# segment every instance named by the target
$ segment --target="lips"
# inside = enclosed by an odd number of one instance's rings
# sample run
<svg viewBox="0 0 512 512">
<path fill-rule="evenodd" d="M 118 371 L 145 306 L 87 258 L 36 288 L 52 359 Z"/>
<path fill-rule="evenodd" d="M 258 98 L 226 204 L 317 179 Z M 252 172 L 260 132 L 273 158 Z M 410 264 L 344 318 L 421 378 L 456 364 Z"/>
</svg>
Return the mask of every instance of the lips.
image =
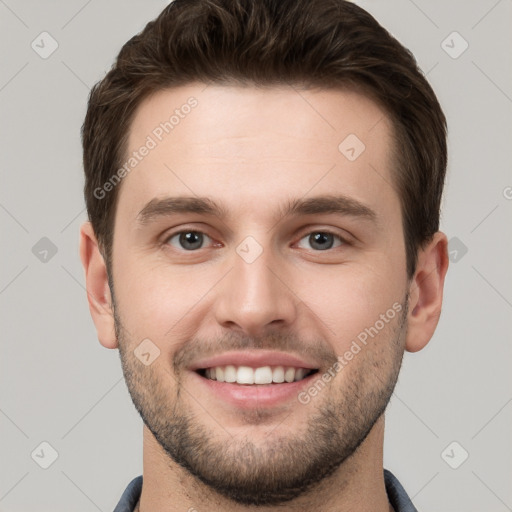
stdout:
<svg viewBox="0 0 512 512">
<path fill-rule="evenodd" d="M 261 349 L 232 352 L 227 352 L 208 358 L 196 361 L 190 368 L 199 389 L 203 389 L 211 394 L 212 400 L 220 400 L 238 409 L 268 408 L 296 400 L 298 394 L 311 380 L 321 364 L 313 359 L 307 359 L 294 354 Z"/>
<path fill-rule="evenodd" d="M 287 368 L 303 369 L 307 371 L 316 370 L 320 367 L 320 363 L 310 358 L 306 359 L 294 354 L 267 350 L 247 350 L 245 351 L 238 351 L 226 352 L 212 357 L 199 360 L 194 363 L 189 369 L 193 371 L 205 371 L 210 368 L 214 368 L 232 366 L 237 367 L 247 367 L 255 369 L 259 368 L 268 367 L 274 368 L 279 366 Z"/>
<path fill-rule="evenodd" d="M 321 363 L 313 358 L 304 358 L 297 354 L 260 349 L 256 350 L 248 350 L 242 351 L 231 351 L 195 361 L 188 369 L 191 370 L 191 376 L 198 388 L 210 394 L 212 400 L 220 400 L 233 406 L 237 409 L 269 408 L 297 400 L 298 393 L 308 385 L 319 370 Z"/>
<path fill-rule="evenodd" d="M 216 408 L 217 404 L 223 407 L 227 405 L 236 411 L 243 410 L 248 411 L 256 409 L 265 409 L 269 412 L 272 408 L 278 413 L 285 404 L 299 403 L 298 398 L 300 393 L 309 386 L 317 376 L 313 374 L 304 377 L 303 380 L 273 384 L 255 385 L 221 382 L 203 377 L 200 371 L 190 372 L 191 382 L 191 388 L 196 392 L 198 397 L 203 397 L 205 408 Z"/>
</svg>

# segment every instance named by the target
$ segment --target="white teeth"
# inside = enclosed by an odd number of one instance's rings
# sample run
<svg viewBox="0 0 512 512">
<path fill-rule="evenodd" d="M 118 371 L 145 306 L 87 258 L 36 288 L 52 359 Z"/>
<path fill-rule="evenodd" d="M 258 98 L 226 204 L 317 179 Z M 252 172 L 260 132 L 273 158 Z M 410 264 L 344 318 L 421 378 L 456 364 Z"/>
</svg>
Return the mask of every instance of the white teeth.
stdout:
<svg viewBox="0 0 512 512">
<path fill-rule="evenodd" d="M 302 368 L 300 368 L 295 371 L 294 381 L 299 381 L 303 379 L 306 372 L 307 371 Z"/>
<path fill-rule="evenodd" d="M 234 365 L 229 365 L 225 367 L 225 368 L 224 374 L 225 382 L 232 383 L 236 382 L 237 378 L 237 371 Z"/>
<path fill-rule="evenodd" d="M 272 381 L 275 383 L 283 383 L 285 379 L 284 369 L 282 366 L 278 366 L 273 369 L 272 377 Z"/>
<path fill-rule="evenodd" d="M 254 383 L 257 384 L 268 384 L 272 383 L 273 377 L 272 370 L 269 365 L 265 367 L 263 367 L 257 368 L 254 372 Z"/>
<path fill-rule="evenodd" d="M 293 368 L 286 368 L 284 376 L 285 381 L 289 383 L 290 383 L 294 381 L 295 373 L 295 369 Z"/>
<path fill-rule="evenodd" d="M 205 369 L 205 378 L 222 382 L 251 385 L 256 384 L 261 385 L 274 383 L 278 384 L 286 382 L 289 383 L 302 380 L 310 371 L 310 369 L 278 366 L 274 367 L 267 366 L 256 368 L 245 366 L 240 366 L 228 365 L 209 368 Z"/>
<path fill-rule="evenodd" d="M 252 368 L 244 366 L 240 366 L 237 371 L 237 377 L 236 382 L 240 384 L 254 384 L 254 371 Z"/>
</svg>

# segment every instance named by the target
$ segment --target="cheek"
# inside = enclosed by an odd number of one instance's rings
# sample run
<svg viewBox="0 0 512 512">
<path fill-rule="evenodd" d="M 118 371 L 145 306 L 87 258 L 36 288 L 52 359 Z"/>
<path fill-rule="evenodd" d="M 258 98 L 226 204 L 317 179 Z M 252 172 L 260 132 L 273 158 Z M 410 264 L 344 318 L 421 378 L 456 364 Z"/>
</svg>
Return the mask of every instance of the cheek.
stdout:
<svg viewBox="0 0 512 512">
<path fill-rule="evenodd" d="M 303 282 L 299 295 L 314 314 L 312 318 L 319 326 L 338 354 L 344 353 L 359 336 L 364 340 L 366 330 L 376 326 L 378 331 L 387 332 L 389 323 L 393 325 L 396 311 L 403 299 L 403 283 L 390 273 L 396 268 L 383 258 L 379 260 L 374 258 L 372 265 L 340 265 L 327 272 L 323 271 Z M 384 321 L 380 315 L 384 315 Z"/>
<path fill-rule="evenodd" d="M 202 300 L 212 288 L 217 280 L 209 269 L 190 266 L 175 266 L 171 268 L 167 262 L 157 262 L 142 264 L 143 257 L 120 261 L 115 272 L 115 290 L 117 303 L 123 323 L 128 330 L 139 338 L 150 338 L 156 342 L 160 340 L 165 343 L 158 346 L 167 346 L 169 341 L 175 339 L 183 339 L 190 335 L 190 323 L 189 318 L 193 317 L 195 309 L 200 306 Z"/>
</svg>

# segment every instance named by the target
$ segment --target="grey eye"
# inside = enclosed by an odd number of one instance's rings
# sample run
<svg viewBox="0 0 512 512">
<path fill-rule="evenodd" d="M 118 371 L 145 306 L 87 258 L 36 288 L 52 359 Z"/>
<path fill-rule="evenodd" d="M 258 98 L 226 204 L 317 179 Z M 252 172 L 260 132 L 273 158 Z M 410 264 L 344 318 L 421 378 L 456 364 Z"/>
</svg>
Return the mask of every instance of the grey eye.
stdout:
<svg viewBox="0 0 512 512">
<path fill-rule="evenodd" d="M 312 249 L 321 251 L 326 250 L 333 248 L 337 239 L 339 241 L 335 247 L 342 245 L 343 241 L 340 237 L 334 234 L 327 232 L 317 231 L 319 232 L 313 232 L 306 236 L 301 239 L 301 244 L 305 239 Z M 302 247 L 303 248 L 310 248 L 308 247 Z"/>
<path fill-rule="evenodd" d="M 184 249 L 188 251 L 192 251 L 201 248 L 205 239 L 209 239 L 209 237 L 203 233 L 195 231 L 184 231 L 174 235 L 169 238 L 168 243 L 174 247 L 180 249 Z"/>
</svg>

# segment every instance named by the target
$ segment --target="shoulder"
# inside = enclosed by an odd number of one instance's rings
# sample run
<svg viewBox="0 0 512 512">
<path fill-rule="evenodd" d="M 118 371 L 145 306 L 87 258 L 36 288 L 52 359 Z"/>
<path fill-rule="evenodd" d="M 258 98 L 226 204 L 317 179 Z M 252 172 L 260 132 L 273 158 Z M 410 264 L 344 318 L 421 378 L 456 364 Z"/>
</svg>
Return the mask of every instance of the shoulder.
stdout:
<svg viewBox="0 0 512 512">
<path fill-rule="evenodd" d="M 121 497 L 119 502 L 113 512 L 133 512 L 135 506 L 139 500 L 142 488 L 143 479 L 142 474 L 132 480 L 128 485 Z"/>
<path fill-rule="evenodd" d="M 418 512 L 405 490 L 396 477 L 388 470 L 384 469 L 384 475 L 386 491 L 390 502 L 396 512 Z"/>
</svg>

